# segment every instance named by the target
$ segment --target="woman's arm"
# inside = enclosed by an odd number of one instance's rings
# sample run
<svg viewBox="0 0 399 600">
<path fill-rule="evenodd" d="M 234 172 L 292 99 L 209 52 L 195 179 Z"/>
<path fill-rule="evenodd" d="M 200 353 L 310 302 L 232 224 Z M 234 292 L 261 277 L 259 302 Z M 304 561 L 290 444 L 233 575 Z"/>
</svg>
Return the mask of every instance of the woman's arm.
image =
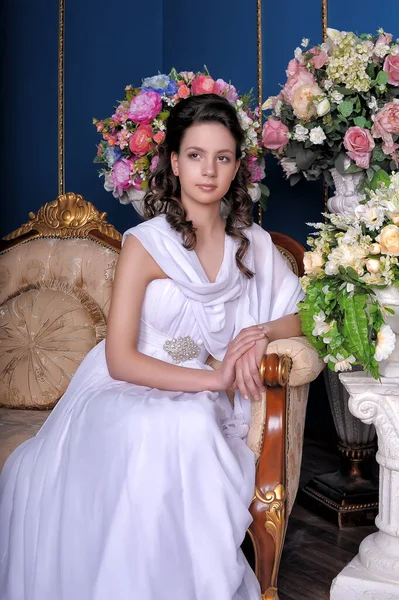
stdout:
<svg viewBox="0 0 399 600">
<path fill-rule="evenodd" d="M 263 329 L 253 327 L 245 330 L 230 344 L 224 360 L 220 369 L 213 371 L 181 367 L 144 355 L 137 350 L 142 305 L 146 289 L 149 283 L 155 279 L 167 279 L 165 274 L 135 236 L 129 236 L 124 245 L 117 264 L 107 328 L 106 347 L 106 360 L 111 377 L 147 387 L 176 391 L 196 392 L 205 390 L 218 391 L 227 389 L 234 380 L 234 365 L 239 356 L 255 344 L 255 340 L 264 337 Z"/>
<path fill-rule="evenodd" d="M 263 324 L 266 337 L 268 337 L 270 341 L 289 338 L 303 335 L 299 314 L 290 314 L 270 322 Z"/>
<path fill-rule="evenodd" d="M 282 317 L 273 321 L 263 324 L 266 339 L 257 341 L 255 345 L 243 354 L 236 362 L 236 377 L 233 385 L 233 389 L 238 389 L 244 398 L 250 397 L 256 401 L 260 399 L 261 394 L 264 390 L 259 374 L 259 370 L 260 362 L 267 348 L 269 342 L 280 339 L 284 339 L 303 335 L 301 328 L 300 318 L 298 314 L 291 314 Z"/>
</svg>

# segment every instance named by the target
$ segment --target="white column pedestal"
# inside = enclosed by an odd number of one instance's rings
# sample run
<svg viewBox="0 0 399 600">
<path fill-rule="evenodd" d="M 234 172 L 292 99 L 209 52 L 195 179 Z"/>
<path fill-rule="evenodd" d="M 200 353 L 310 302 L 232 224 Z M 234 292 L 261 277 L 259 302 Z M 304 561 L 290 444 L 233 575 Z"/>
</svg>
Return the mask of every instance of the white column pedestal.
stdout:
<svg viewBox="0 0 399 600">
<path fill-rule="evenodd" d="M 350 395 L 349 409 L 353 415 L 368 424 L 374 424 L 378 434 L 378 450 L 376 458 L 380 466 L 379 511 L 376 522 L 379 531 L 365 538 L 360 546 L 358 554 L 333 581 L 331 589 L 330 600 L 399 600 L 399 372 L 397 377 L 383 377 L 380 383 L 364 373 L 341 373 L 340 378 Z"/>
</svg>

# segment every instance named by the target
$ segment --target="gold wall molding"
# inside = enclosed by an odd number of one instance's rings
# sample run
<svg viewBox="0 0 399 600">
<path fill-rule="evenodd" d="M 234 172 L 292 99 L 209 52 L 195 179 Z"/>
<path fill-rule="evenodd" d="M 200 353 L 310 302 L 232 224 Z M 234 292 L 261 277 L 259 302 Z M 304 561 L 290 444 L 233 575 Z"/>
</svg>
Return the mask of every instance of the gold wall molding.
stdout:
<svg viewBox="0 0 399 600">
<path fill-rule="evenodd" d="M 259 111 L 259 119 L 262 123 L 262 112 L 261 108 L 263 103 L 263 58 L 262 54 L 263 50 L 262 39 L 262 0 L 257 0 L 256 10 L 257 16 L 257 91 Z M 262 228 L 262 208 L 259 201 L 258 204 L 258 223 Z"/>
<path fill-rule="evenodd" d="M 58 52 L 58 194 L 61 195 L 65 193 L 65 162 L 64 129 L 64 54 L 65 44 L 64 40 L 65 22 L 65 0 L 59 0 L 59 21 Z"/>
</svg>

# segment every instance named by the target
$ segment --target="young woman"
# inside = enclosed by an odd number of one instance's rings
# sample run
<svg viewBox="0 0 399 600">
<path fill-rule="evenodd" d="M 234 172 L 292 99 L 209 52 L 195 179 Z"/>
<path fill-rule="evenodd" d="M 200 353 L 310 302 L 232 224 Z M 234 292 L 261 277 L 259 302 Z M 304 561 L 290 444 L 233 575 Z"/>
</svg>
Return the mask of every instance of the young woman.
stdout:
<svg viewBox="0 0 399 600">
<path fill-rule="evenodd" d="M 36 437 L 18 447 L 6 463 L 1 477 L 0 596 L 3 600 L 259 600 L 259 584 L 239 548 L 251 519 L 248 509 L 254 492 L 255 458 L 245 442 L 250 416 L 250 401 L 257 401 L 262 391 L 257 365 L 270 340 L 301 334 L 295 306 L 301 297 L 300 286 L 263 229 L 251 223 L 252 202 L 246 190 L 249 176 L 241 151 L 244 136 L 234 108 L 227 100 L 212 94 L 183 99 L 171 112 L 159 163 L 145 201 L 147 221 L 126 231 L 115 277 L 106 341 L 95 347 L 81 364 L 64 395 Z M 223 362 L 216 371 L 205 364 L 209 354 Z M 234 406 L 229 402 L 225 390 L 232 386 L 236 389 Z"/>
</svg>

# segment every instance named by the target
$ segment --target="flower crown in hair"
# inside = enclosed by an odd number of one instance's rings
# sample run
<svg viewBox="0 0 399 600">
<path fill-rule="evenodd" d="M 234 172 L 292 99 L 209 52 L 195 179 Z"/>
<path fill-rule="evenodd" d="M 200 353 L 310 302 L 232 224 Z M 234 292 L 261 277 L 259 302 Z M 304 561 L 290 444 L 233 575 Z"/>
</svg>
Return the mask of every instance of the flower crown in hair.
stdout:
<svg viewBox="0 0 399 600">
<path fill-rule="evenodd" d="M 239 121 L 244 131 L 245 139 L 242 148 L 243 156 L 247 156 L 247 162 L 251 174 L 249 193 L 255 202 L 268 196 L 268 190 L 261 182 L 265 175 L 263 154 L 261 140 L 261 126 L 258 108 L 252 111 L 250 104 L 252 99 L 250 94 L 240 96 L 233 85 L 221 79 L 214 81 L 205 67 L 205 72 L 194 73 L 185 71 L 178 73 L 174 68 L 168 75 L 160 74 L 143 80 L 141 87 L 134 88 L 129 84 L 125 89 L 125 99 L 117 106 L 113 115 L 103 120 L 92 119 L 98 132 L 102 134 L 102 140 L 98 145 L 97 155 L 94 161 L 103 165 L 99 175 L 104 177 L 104 188 L 123 204 L 131 203 L 141 215 L 141 204 L 148 187 L 149 178 L 156 169 L 159 159 L 158 148 L 165 138 L 166 123 L 171 109 L 182 99 L 207 93 L 213 93 L 226 98 L 236 109 Z"/>
</svg>

